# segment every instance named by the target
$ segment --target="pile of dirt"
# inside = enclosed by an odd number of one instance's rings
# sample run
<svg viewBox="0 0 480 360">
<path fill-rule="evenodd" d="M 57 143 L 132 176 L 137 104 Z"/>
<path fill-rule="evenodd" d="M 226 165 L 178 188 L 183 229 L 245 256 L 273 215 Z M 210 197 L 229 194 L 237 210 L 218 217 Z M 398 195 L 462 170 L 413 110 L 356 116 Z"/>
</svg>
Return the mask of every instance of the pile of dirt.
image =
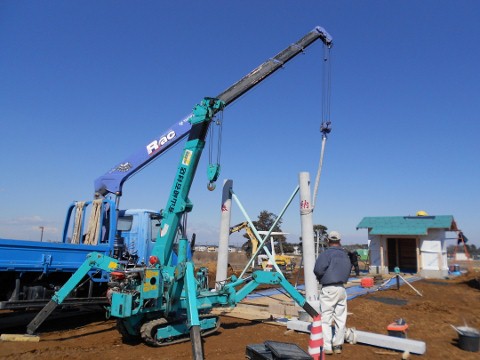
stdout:
<svg viewBox="0 0 480 360">
<path fill-rule="evenodd" d="M 453 279 L 437 280 L 422 280 L 411 283 L 422 295 L 422 297 L 405 284 L 399 290 L 393 289 L 385 290 L 358 297 L 348 302 L 349 315 L 347 325 L 358 330 L 387 335 L 387 325 L 401 317 L 408 323 L 408 338 L 425 342 L 427 351 L 424 355 L 411 355 L 411 359 L 450 359 L 475 360 L 479 358 L 479 353 L 465 351 L 459 348 L 456 342 L 458 335 L 451 326 L 468 326 L 480 329 L 480 292 L 475 286 L 475 280 L 480 277 L 479 272 L 471 272 Z M 191 343 L 185 343 L 158 348 L 153 348 L 143 344 L 132 345 L 123 343 L 120 335 L 115 328 L 115 320 L 98 320 L 88 323 L 70 319 L 67 323 L 49 324 L 47 328 L 40 328 L 42 340 L 38 343 L 0 342 L 0 359 L 91 359 L 100 358 L 104 360 L 117 359 L 192 359 Z M 289 331 L 283 326 L 222 316 L 222 326 L 218 332 L 203 339 L 206 360 L 234 360 L 245 359 L 246 345 L 262 343 L 267 340 L 295 343 L 305 350 L 308 348 L 309 338 L 308 334 Z M 371 359 L 401 359 L 401 354 L 390 350 L 359 344 L 345 344 L 343 353 L 338 358 L 362 360 Z"/>
</svg>

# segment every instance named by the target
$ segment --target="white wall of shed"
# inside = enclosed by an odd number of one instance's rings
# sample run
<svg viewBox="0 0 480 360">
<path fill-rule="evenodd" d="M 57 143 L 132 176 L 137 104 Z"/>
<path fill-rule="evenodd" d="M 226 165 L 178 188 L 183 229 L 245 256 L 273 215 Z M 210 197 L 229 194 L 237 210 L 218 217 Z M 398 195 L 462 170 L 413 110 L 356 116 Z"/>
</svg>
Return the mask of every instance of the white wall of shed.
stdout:
<svg viewBox="0 0 480 360">
<path fill-rule="evenodd" d="M 386 266 L 386 241 L 383 236 L 377 235 L 369 235 L 369 245 L 370 259 L 369 274 L 388 274 L 388 266 Z"/>
<path fill-rule="evenodd" d="M 432 271 L 448 271 L 448 266 L 446 246 L 445 240 L 446 234 L 445 230 L 439 229 L 430 229 L 427 235 L 420 237 L 420 244 L 422 267 L 423 268 L 419 270 Z"/>
</svg>

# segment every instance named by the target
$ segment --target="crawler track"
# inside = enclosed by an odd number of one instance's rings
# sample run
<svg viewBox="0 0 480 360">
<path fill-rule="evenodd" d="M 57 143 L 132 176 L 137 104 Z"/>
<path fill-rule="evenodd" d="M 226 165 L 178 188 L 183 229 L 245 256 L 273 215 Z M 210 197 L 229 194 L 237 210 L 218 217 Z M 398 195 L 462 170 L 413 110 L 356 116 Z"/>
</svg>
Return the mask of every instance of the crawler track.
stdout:
<svg viewBox="0 0 480 360">
<path fill-rule="evenodd" d="M 168 322 L 165 318 L 155 319 L 156 320 L 149 321 L 143 324 L 140 330 L 141 338 L 146 344 L 154 347 L 158 347 L 176 344 L 188 341 L 190 341 L 190 334 L 188 333 L 182 335 L 177 337 L 166 339 L 157 339 L 153 336 L 159 328 L 168 326 L 172 326 L 184 323 L 187 319 L 182 319 L 175 322 Z M 207 330 L 201 332 L 202 337 L 207 336 L 217 331 L 220 327 L 221 323 L 219 317 L 212 315 L 204 315 L 200 316 L 200 320 L 210 318 L 216 318 L 216 325 L 214 328 Z"/>
</svg>

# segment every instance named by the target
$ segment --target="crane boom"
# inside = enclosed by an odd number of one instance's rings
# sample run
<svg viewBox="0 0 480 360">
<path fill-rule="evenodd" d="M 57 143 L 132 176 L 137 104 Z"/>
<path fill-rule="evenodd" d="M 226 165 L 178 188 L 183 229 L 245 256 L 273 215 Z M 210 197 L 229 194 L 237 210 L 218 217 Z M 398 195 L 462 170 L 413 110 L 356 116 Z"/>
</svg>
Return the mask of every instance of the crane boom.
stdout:
<svg viewBox="0 0 480 360">
<path fill-rule="evenodd" d="M 174 124 L 159 136 L 152 140 L 125 160 L 115 166 L 105 174 L 95 180 L 95 194 L 105 196 L 112 193 L 118 197 L 122 195 L 122 188 L 125 181 L 142 169 L 170 148 L 188 135 L 192 128 L 189 120 L 193 117 L 192 113 L 180 121 Z M 272 58 L 264 62 L 227 89 L 215 97 L 220 100 L 227 106 L 264 80 L 279 69 L 313 43 L 317 40 L 321 40 L 328 47 L 332 46 L 332 38 L 324 28 L 317 26 L 299 40 L 286 48 Z"/>
<path fill-rule="evenodd" d="M 276 71 L 281 68 L 289 61 L 299 54 L 310 45 L 319 39 L 323 41 L 325 45 L 330 47 L 333 45 L 332 38 L 324 28 L 317 26 L 298 41 L 292 44 L 269 60 L 263 63 L 253 70 L 239 81 L 217 96 L 217 98 L 223 101 L 226 106 L 230 104 Z"/>
</svg>

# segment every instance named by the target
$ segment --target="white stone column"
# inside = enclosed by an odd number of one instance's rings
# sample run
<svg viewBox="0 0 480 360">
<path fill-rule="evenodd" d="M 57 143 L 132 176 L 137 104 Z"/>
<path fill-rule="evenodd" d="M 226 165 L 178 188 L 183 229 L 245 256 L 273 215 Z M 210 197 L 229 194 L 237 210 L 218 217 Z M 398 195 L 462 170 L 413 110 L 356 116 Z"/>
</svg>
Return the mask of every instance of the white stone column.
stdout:
<svg viewBox="0 0 480 360">
<path fill-rule="evenodd" d="M 311 205 L 310 177 L 308 172 L 303 172 L 299 174 L 300 204 L 301 230 L 303 255 L 304 273 L 306 300 L 318 311 L 318 302 L 319 300 L 317 280 L 313 272 L 316 259 L 315 258 L 315 251 L 313 225 L 313 209 Z"/>
<path fill-rule="evenodd" d="M 231 209 L 232 199 L 231 190 L 233 186 L 233 181 L 228 179 L 224 181 L 222 197 L 221 212 L 221 219 L 219 235 L 219 241 L 217 259 L 216 280 L 215 289 L 217 290 L 221 287 L 221 283 L 227 279 L 229 248 L 229 234 L 231 218 Z"/>
</svg>

